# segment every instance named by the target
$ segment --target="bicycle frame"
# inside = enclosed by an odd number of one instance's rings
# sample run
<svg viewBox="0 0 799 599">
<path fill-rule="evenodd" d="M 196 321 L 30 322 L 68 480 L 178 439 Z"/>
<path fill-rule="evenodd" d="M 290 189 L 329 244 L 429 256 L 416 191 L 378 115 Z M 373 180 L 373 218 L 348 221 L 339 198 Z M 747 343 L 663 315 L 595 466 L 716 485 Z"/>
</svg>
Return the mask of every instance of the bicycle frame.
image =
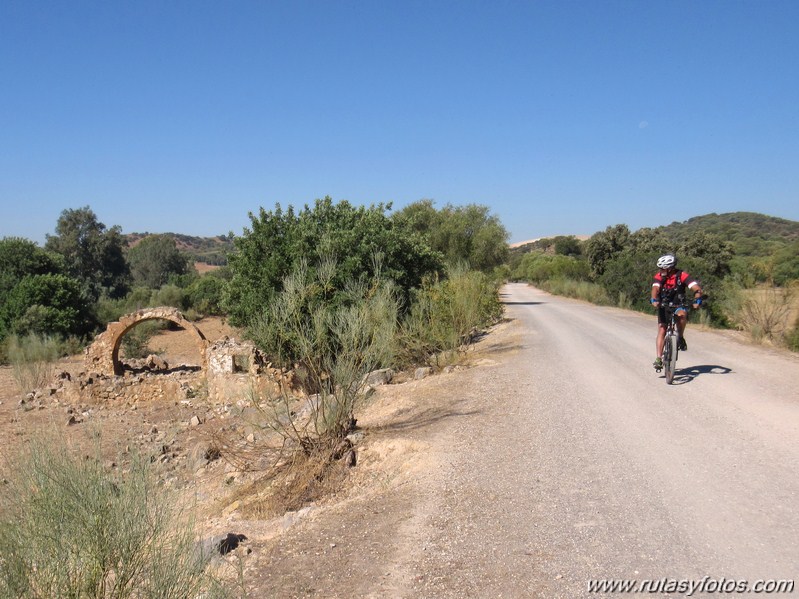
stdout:
<svg viewBox="0 0 799 599">
<path fill-rule="evenodd" d="M 676 364 L 679 352 L 679 336 L 677 326 L 677 320 L 675 316 L 675 312 L 682 308 L 687 311 L 691 305 L 682 303 L 681 304 L 669 305 L 664 306 L 668 319 L 663 349 L 663 354 L 662 358 L 664 366 L 666 380 L 667 384 L 672 384 L 676 368 Z"/>
</svg>

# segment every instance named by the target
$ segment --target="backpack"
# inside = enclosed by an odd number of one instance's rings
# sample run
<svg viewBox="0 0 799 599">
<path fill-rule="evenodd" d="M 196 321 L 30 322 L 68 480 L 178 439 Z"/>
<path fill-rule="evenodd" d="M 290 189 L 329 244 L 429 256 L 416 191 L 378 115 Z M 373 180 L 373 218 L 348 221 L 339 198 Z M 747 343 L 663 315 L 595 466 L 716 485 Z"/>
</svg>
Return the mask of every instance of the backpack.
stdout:
<svg viewBox="0 0 799 599">
<path fill-rule="evenodd" d="M 666 288 L 666 280 L 661 281 L 660 296 L 660 301 L 664 304 L 672 304 L 681 303 L 684 301 L 686 290 L 686 286 L 682 278 L 683 270 L 676 270 L 675 277 L 676 285 L 671 288 Z"/>
</svg>

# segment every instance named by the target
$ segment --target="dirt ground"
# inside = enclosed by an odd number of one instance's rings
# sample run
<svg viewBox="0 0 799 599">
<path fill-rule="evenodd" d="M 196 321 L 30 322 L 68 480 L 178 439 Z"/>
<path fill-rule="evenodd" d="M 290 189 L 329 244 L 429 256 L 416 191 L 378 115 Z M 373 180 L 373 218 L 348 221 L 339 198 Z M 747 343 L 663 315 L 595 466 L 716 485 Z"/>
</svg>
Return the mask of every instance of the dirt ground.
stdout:
<svg viewBox="0 0 799 599">
<path fill-rule="evenodd" d="M 6 440 L 0 453 L 0 471 L 14 468 L 19 453 L 35 440 L 60 437 L 66 445 L 85 456 L 96 455 L 98 445 L 108 468 L 124 469 L 134 454 L 151 455 L 164 486 L 195 502 L 200 515 L 200 536 L 206 540 L 230 533 L 246 535 L 247 540 L 240 549 L 226 558 L 232 572 L 241 567 L 247 597 L 307 595 L 292 585 L 294 569 L 308 566 L 280 555 L 280 537 L 305 521 L 313 521 L 331 509 L 346 509 L 346 503 L 381 496 L 384 502 L 413 472 L 426 468 L 424 447 L 406 433 L 422 422 L 431 422 L 440 416 L 434 397 L 446 397 L 446 380 L 467 367 L 465 363 L 449 367 L 447 374 L 434 374 L 422 380 L 413 380 L 412 373 L 398 373 L 394 384 L 379 387 L 358 414 L 358 429 L 354 437 L 357 465 L 346 470 L 328 494 L 295 511 L 268 518 L 247 517 L 241 508 L 263 474 L 257 470 L 242 470 L 240 460 L 228 458 L 223 449 L 221 459 L 208 459 L 209 448 L 220 447 L 220 439 L 229 439 L 236 426 L 235 405 L 212 405 L 205 399 L 115 401 L 70 403 L 54 395 L 31 400 L 17 387 L 11 367 L 0 367 L 0 437 Z M 199 363 L 195 338 L 183 330 L 165 331 L 153 337 L 148 345 L 171 365 Z M 238 334 L 220 319 L 205 319 L 196 323 L 209 341 Z M 54 373 L 67 372 L 73 377 L 84 370 L 82 356 L 74 356 L 58 361 Z M 472 353 L 469 361 L 480 362 L 477 354 Z M 191 424 L 196 415 L 202 424 Z"/>
<path fill-rule="evenodd" d="M 378 387 L 374 395 L 357 411 L 358 428 L 354 437 L 357 465 L 343 470 L 340 485 L 324 496 L 281 515 L 254 514 L 251 508 L 262 474 L 255 467 L 244 471 L 223 446 L 220 459 L 208 459 L 209 450 L 236 432 L 241 435 L 241 403 L 213 404 L 199 397 L 189 399 L 121 401 L 68 404 L 55 395 L 31 402 L 16 387 L 10 367 L 0 368 L 0 434 L 5 441 L 0 451 L 0 469 L 15 466 L 15 456 L 37 438 L 60 436 L 76 450 L 91 456 L 99 436 L 107 467 L 123 469 L 133 453 L 151 455 L 164 486 L 195 502 L 199 511 L 199 535 L 209 540 L 231 533 L 248 537 L 241 547 L 221 560 L 239 597 L 261 597 L 565 596 L 546 591 L 565 586 L 559 575 L 548 578 L 536 570 L 538 594 L 518 594 L 527 572 L 511 565 L 528 559 L 533 548 L 508 555 L 507 577 L 509 593 L 470 594 L 467 573 L 477 571 L 484 558 L 480 542 L 484 534 L 469 533 L 474 515 L 458 516 L 460 503 L 467 505 L 458 480 L 439 481 L 461 459 L 461 452 L 485 456 L 467 464 L 475 473 L 488 472 L 523 458 L 529 462 L 518 471 L 533 473 L 550 462 L 537 463 L 531 450 L 518 457 L 513 449 L 530 443 L 525 428 L 506 423 L 505 413 L 526 414 L 513 405 L 494 407 L 493 398 L 516 396 L 507 387 L 533 389 L 523 378 L 531 362 L 522 354 L 523 338 L 519 323 L 504 322 L 485 335 L 457 366 L 416 381 L 412 373 L 401 373 L 393 384 Z M 194 337 L 182 331 L 160 333 L 149 343 L 171 364 L 197 364 L 198 357 Z M 221 321 L 209 319 L 196 324 L 210 341 L 237 334 Z M 703 399 L 688 405 L 704 406 L 710 389 L 725 382 L 708 374 L 693 384 Z M 492 436 L 524 437 L 524 442 L 495 444 L 476 423 L 503 424 Z M 506 532 L 512 536 L 514 518 L 520 517 L 498 500 L 499 509 L 486 520 L 491 527 L 494 515 L 509 523 Z M 80 355 L 59 362 L 59 369 L 75 374 L 84 367 Z M 712 332 L 713 337 L 736 339 L 733 347 L 740 351 L 742 333 Z M 508 486 L 535 490 L 540 481 L 520 482 L 508 475 Z M 624 344 L 642 352 L 654 335 Z M 692 349 L 691 358 L 715 347 L 707 342 Z M 496 445 L 508 448 L 501 460 L 488 450 Z M 480 495 L 488 492 L 480 480 L 471 492 Z M 733 358 L 711 357 L 707 363 L 724 364 Z M 462 541 L 474 543 L 472 554 L 457 544 Z M 580 467 L 574 467 L 575 485 L 580 485 Z M 527 332 L 530 347 L 539 334 Z M 561 406 L 565 397 L 558 396 L 551 405 Z M 478 505 L 492 505 L 494 494 Z M 650 388 L 666 393 L 666 384 Z M 560 474 L 551 477 L 557 491 Z M 513 361 L 511 372 L 500 367 Z M 648 360 L 644 360 L 647 376 L 651 378 Z M 624 314 L 624 319 L 635 320 L 640 316 Z M 541 563 L 547 563 L 546 555 L 536 555 Z M 579 406 L 594 406 L 587 398 Z M 757 351 L 767 357 L 778 352 Z M 537 301 L 516 306 L 538 306 Z"/>
</svg>

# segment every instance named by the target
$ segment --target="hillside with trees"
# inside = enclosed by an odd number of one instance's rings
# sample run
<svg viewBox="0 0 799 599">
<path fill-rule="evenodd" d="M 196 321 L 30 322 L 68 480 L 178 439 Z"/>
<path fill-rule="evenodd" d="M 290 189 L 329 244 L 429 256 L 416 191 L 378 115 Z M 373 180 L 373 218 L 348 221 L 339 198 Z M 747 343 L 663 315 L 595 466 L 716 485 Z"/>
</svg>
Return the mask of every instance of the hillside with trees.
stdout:
<svg viewBox="0 0 799 599">
<path fill-rule="evenodd" d="M 233 249 L 233 234 L 225 234 L 212 237 L 201 237 L 169 232 L 157 235 L 173 240 L 177 249 L 181 252 L 191 257 L 193 261 L 218 266 L 223 266 L 227 264 L 227 256 Z M 144 239 L 155 234 L 146 233 L 131 233 L 123 235 L 128 247 L 133 248 Z"/>
<path fill-rule="evenodd" d="M 701 233 L 710 234 L 725 240 L 731 244 L 734 255 L 730 265 L 732 272 L 747 286 L 758 283 L 773 283 L 779 286 L 784 286 L 799 278 L 799 222 L 750 212 L 720 213 L 695 217 L 683 222 L 677 222 L 655 229 L 677 244 L 685 242 Z"/>
<path fill-rule="evenodd" d="M 664 226 L 631 231 L 625 223 L 610 226 L 583 242 L 564 236 L 541 240 L 511 251 L 510 268 L 514 278 L 528 281 L 552 291 L 596 302 L 649 311 L 649 288 L 656 258 L 665 253 L 674 253 L 678 258 L 680 267 L 700 278 L 709 300 L 702 317 L 710 324 L 747 330 L 755 339 L 766 339 L 799 350 L 799 330 L 796 313 L 799 273 L 799 222 L 752 213 L 741 212 L 718 215 L 711 214 Z"/>
<path fill-rule="evenodd" d="M 768 256 L 781 247 L 799 240 L 799 222 L 750 212 L 735 212 L 722 214 L 713 213 L 695 217 L 683 222 L 674 222 L 669 225 L 660 227 L 656 230 L 662 231 L 666 236 L 680 242 L 697 233 L 703 232 L 720 236 L 733 244 L 737 256 Z"/>
</svg>

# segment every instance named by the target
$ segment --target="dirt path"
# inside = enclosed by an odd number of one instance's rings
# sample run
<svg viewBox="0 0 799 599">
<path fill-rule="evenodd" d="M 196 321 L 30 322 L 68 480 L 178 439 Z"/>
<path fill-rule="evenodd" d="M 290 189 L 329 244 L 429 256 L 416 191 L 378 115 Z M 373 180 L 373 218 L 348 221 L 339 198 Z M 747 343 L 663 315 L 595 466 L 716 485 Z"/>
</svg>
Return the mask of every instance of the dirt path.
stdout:
<svg viewBox="0 0 799 599">
<path fill-rule="evenodd" d="M 299 597 L 586 597 L 588 580 L 602 578 L 639 579 L 725 577 L 747 579 L 796 578 L 799 485 L 794 470 L 799 461 L 799 402 L 795 391 L 799 362 L 795 356 L 739 344 L 717 333 L 688 330 L 689 352 L 681 354 L 677 384 L 670 387 L 650 369 L 655 322 L 645 316 L 552 297 L 520 284 L 505 287 L 510 321 L 480 342 L 474 368 L 385 389 L 361 422 L 367 431 L 353 489 L 337 503 L 314 508 L 277 539 L 258 545 L 249 580 L 262 596 Z"/>
</svg>

